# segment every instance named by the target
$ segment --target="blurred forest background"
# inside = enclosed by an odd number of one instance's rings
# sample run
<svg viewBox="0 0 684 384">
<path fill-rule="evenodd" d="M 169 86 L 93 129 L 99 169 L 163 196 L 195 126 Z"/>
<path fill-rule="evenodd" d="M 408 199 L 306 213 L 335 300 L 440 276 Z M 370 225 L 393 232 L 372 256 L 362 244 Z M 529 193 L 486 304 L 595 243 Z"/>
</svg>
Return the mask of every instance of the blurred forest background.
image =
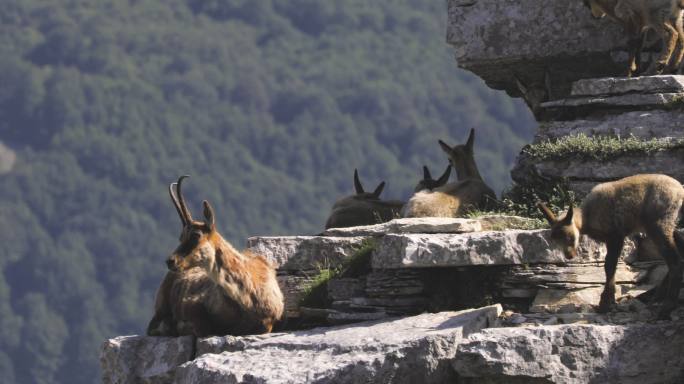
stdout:
<svg viewBox="0 0 684 384">
<path fill-rule="evenodd" d="M 315 234 L 321 230 L 333 200 L 352 191 L 353 169 L 357 167 L 368 190 L 386 179 L 385 198 L 407 198 L 426 164 L 439 174 L 448 162 L 437 144 L 438 137 L 452 144 L 463 142 L 470 127 L 477 128 L 476 159 L 487 182 L 499 192 L 510 183 L 509 170 L 519 149 L 531 139 L 535 124 L 524 103 L 487 89 L 481 81 L 458 68 L 445 41 L 446 11 L 445 1 L 285 0 L 3 0 L 0 9 L 0 383 L 93 383 L 99 381 L 98 348 L 107 337 L 143 332 L 152 313 L 154 293 L 165 272 L 164 259 L 176 245 L 181 225 L 167 194 L 167 185 L 184 172 L 192 175 L 184 189 L 197 217 L 202 198 L 213 202 L 220 231 L 240 248 L 249 235 Z"/>
</svg>

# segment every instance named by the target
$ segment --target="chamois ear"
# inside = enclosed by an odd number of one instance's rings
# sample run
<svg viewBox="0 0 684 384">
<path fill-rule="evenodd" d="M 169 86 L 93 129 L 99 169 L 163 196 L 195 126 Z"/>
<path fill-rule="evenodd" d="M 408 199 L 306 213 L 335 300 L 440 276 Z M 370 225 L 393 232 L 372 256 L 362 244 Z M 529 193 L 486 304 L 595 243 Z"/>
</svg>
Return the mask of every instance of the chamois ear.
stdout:
<svg viewBox="0 0 684 384">
<path fill-rule="evenodd" d="M 572 206 L 571 204 L 565 216 L 562 221 L 563 226 L 564 225 L 568 225 L 572 224 L 573 220 L 574 210 L 573 204 Z"/>
<path fill-rule="evenodd" d="M 468 148 L 471 152 L 473 150 L 475 134 L 474 128 L 471 128 L 469 136 L 465 145 L 467 149 Z"/>
<path fill-rule="evenodd" d="M 447 144 L 441 140 L 439 140 L 439 143 L 443 151 L 450 155 L 452 151 L 452 148 Z"/>
<path fill-rule="evenodd" d="M 215 222 L 213 209 L 212 208 L 208 201 L 204 200 L 203 202 L 203 206 L 204 210 L 203 211 L 205 219 L 205 223 L 210 230 L 214 230 L 215 226 Z"/>
<path fill-rule="evenodd" d="M 437 184 L 438 186 L 442 186 L 446 184 L 448 182 L 451 172 L 452 168 L 451 165 L 448 165 L 443 175 L 437 180 Z"/>
<path fill-rule="evenodd" d="M 365 192 L 361 183 L 358 176 L 358 172 L 357 169 L 355 169 L 354 174 L 354 182 L 355 190 L 356 194 L 361 194 L 365 193 Z"/>
<path fill-rule="evenodd" d="M 537 206 L 550 224 L 554 224 L 557 220 L 555 214 L 547 207 L 545 203 L 541 202 L 537 202 Z"/>
<path fill-rule="evenodd" d="M 379 198 L 385 186 L 385 182 L 383 181 L 377 186 L 373 193 L 373 195 L 375 198 Z"/>
<path fill-rule="evenodd" d="M 426 180 L 432 180 L 432 177 L 430 172 L 427 166 L 424 165 L 423 168 L 423 179 Z"/>
</svg>

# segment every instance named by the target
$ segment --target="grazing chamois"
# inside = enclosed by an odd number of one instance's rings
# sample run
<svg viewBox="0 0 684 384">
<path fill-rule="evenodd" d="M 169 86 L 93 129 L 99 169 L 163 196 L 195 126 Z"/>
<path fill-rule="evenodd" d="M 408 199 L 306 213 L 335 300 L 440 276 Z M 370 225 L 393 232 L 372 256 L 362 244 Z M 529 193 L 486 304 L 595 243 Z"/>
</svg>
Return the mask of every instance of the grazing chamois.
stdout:
<svg viewBox="0 0 684 384">
<path fill-rule="evenodd" d="M 432 177 L 428 167 L 424 165 L 423 168 L 423 179 L 419 181 L 414 190 L 416 192 L 427 190 L 431 191 L 446 184 L 448 182 L 451 172 L 452 166 L 448 165 L 445 171 L 439 179 L 435 180 Z"/>
<path fill-rule="evenodd" d="M 663 48 L 658 59 L 651 64 L 644 74 L 649 75 L 677 71 L 684 57 L 684 30 L 682 25 L 684 12 L 684 0 L 583 0 L 584 5 L 590 8 L 593 18 L 602 18 L 607 15 L 622 25 L 628 37 L 628 43 L 629 55 L 627 76 L 630 77 L 638 72 L 641 61 L 641 52 L 645 43 L 647 32 L 653 31 L 663 43 Z M 676 48 L 680 51 L 675 55 Z"/>
<path fill-rule="evenodd" d="M 479 172 L 474 159 L 474 129 L 471 130 L 466 144 L 452 147 L 440 140 L 439 143 L 442 149 L 447 153 L 451 166 L 456 170 L 458 181 L 447 184 L 429 191 L 425 190 L 415 193 L 406 204 L 404 211 L 404 217 L 460 217 L 469 210 L 476 209 L 486 209 L 490 203 L 496 201 L 496 196 L 493 190 L 485 184 Z"/>
<path fill-rule="evenodd" d="M 240 253 L 216 231 L 213 209 L 207 201 L 203 201 L 204 221 L 194 221 L 180 190 L 185 175 L 169 186 L 169 193 L 183 225 L 179 245 L 166 262 L 169 269 L 157 293 L 154 316 L 148 325 L 147 334 L 168 336 L 189 335 L 200 337 L 212 335 L 244 335 L 270 332 L 275 322 L 282 318 L 284 307 L 283 296 L 276 280 L 275 269 L 264 257 L 246 252 Z"/>
<path fill-rule="evenodd" d="M 340 199 L 333 205 L 332 210 L 325 224 L 325 229 L 350 227 L 376 224 L 386 222 L 399 217 L 404 203 L 403 201 L 391 200 L 381 200 L 380 197 L 385 185 L 384 181 L 380 183 L 372 193 L 365 192 L 358 176 L 358 172 L 355 168 L 354 177 L 355 194 Z"/>
<path fill-rule="evenodd" d="M 661 319 L 668 319 L 670 313 L 676 306 L 682 278 L 680 255 L 684 254 L 684 243 L 675 232 L 676 226 L 684 198 L 684 189 L 678 181 L 666 175 L 652 174 L 640 174 L 595 186 L 585 198 L 580 208 L 570 207 L 566 214 L 559 218 L 542 202 L 537 205 L 551 225 L 551 241 L 560 247 L 569 260 L 576 256 L 580 234 L 584 234 L 607 245 L 607 254 L 605 262 L 606 283 L 600 299 L 599 312 L 608 312 L 615 304 L 615 275 L 617 263 L 623 247 L 625 237 L 638 232 L 644 232 L 657 246 L 668 267 L 668 275 L 659 289 L 661 295 L 667 294 L 658 316 Z"/>
</svg>

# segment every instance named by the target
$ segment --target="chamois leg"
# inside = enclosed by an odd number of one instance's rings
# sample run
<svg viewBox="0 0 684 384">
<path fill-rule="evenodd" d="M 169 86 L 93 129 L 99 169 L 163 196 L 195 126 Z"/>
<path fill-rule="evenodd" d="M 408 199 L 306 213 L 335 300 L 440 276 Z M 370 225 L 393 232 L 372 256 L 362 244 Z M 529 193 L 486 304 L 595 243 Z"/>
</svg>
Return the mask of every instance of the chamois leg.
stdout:
<svg viewBox="0 0 684 384">
<path fill-rule="evenodd" d="M 628 67 L 626 75 L 628 77 L 632 77 L 638 74 L 640 69 L 641 61 L 641 54 L 643 43 L 645 36 L 638 35 L 629 39 L 628 44 L 629 57 L 628 62 Z"/>
<path fill-rule="evenodd" d="M 673 55 L 677 42 L 679 35 L 674 27 L 668 23 L 662 25 L 663 29 L 660 34 L 662 36 L 664 44 L 663 50 L 659 58 L 655 63 L 655 67 L 653 73 L 649 74 L 662 74 L 663 72 L 668 66 Z"/>
<path fill-rule="evenodd" d="M 674 59 L 674 61 L 670 69 L 670 73 L 677 74 L 680 70 L 682 62 L 684 59 L 684 26 L 680 20 L 676 23 L 677 37 L 678 35 L 677 42 L 677 54 Z"/>
<path fill-rule="evenodd" d="M 661 228 L 654 230 L 652 234 L 648 234 L 657 242 L 660 252 L 668 267 L 668 273 L 662 285 L 667 284 L 667 294 L 658 315 L 658 319 L 669 319 L 670 314 L 677 305 L 682 276 L 682 270 L 680 258 L 674 238 L 673 231 Z"/>
<path fill-rule="evenodd" d="M 155 312 L 147 327 L 146 334 L 149 336 L 177 336 L 176 331 L 176 325 L 173 319 L 172 309 L 168 297 L 171 287 L 176 278 L 176 275 L 171 273 L 167 273 L 158 290 L 155 300 Z"/>
<path fill-rule="evenodd" d="M 615 276 L 618 260 L 623 248 L 624 242 L 624 237 L 620 238 L 613 238 L 606 242 L 607 249 L 607 253 L 604 266 L 606 277 L 606 282 L 601 297 L 598 309 L 598 313 L 607 313 L 616 305 L 615 298 Z"/>
</svg>

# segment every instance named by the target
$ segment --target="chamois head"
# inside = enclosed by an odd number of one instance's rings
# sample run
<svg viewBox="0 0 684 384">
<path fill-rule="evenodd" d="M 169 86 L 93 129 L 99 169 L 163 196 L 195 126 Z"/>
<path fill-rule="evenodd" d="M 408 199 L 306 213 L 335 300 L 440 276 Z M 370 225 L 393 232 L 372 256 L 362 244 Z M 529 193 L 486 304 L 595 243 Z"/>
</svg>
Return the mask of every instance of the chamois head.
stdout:
<svg viewBox="0 0 684 384">
<path fill-rule="evenodd" d="M 359 179 L 358 172 L 355 168 L 354 175 L 354 185 L 356 194 L 352 197 L 355 199 L 362 200 L 379 200 L 380 196 L 385 186 L 385 182 L 383 180 L 372 193 L 365 192 L 365 191 Z"/>
<path fill-rule="evenodd" d="M 565 215 L 561 218 L 557 218 L 555 214 L 543 203 L 539 202 L 537 205 L 551 226 L 551 239 L 553 244 L 561 248 L 566 258 L 571 259 L 575 258 L 577 254 L 577 248 L 579 244 L 580 232 L 573 218 L 574 214 L 574 209 L 572 204 Z"/>
<path fill-rule="evenodd" d="M 584 5 L 591 10 L 592 16 L 597 19 L 600 19 L 606 16 L 607 12 L 604 7 L 606 6 L 607 1 L 589 0 L 583 0 Z M 615 3 L 615 1 L 612 2 Z"/>
<path fill-rule="evenodd" d="M 444 185 L 448 182 L 452 168 L 451 165 L 448 165 L 443 175 L 436 180 L 433 179 L 429 170 L 427 166 L 423 166 L 423 179 L 419 181 L 417 185 L 414 190 L 414 192 L 417 192 L 425 190 L 432 190 L 436 188 L 440 187 Z"/>
<path fill-rule="evenodd" d="M 451 165 L 456 171 L 458 180 L 462 180 L 470 178 L 482 179 L 477 168 L 474 157 L 474 140 L 475 138 L 474 129 L 471 129 L 469 136 L 465 144 L 461 145 L 457 145 L 452 147 L 441 140 L 438 141 L 443 151 L 447 154 Z"/>
<path fill-rule="evenodd" d="M 217 249 L 215 242 L 217 234 L 215 226 L 213 209 L 207 201 L 203 201 L 204 213 L 204 221 L 194 221 L 182 195 L 182 181 L 189 176 L 185 175 L 180 177 L 176 183 L 172 183 L 169 187 L 169 193 L 183 225 L 182 231 L 179 239 L 180 243 L 167 260 L 167 266 L 171 271 L 178 272 L 182 272 L 194 267 L 201 267 L 207 269 L 211 267 L 215 261 Z"/>
</svg>

